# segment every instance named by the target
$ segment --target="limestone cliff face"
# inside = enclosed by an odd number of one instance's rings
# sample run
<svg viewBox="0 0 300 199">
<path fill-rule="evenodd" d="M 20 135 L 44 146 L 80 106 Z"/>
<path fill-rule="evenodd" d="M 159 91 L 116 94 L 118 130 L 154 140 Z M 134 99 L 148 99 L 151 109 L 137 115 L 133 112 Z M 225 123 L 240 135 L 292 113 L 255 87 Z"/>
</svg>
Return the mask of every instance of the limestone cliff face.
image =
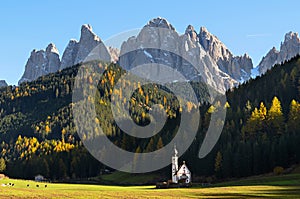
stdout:
<svg viewBox="0 0 300 199">
<path fill-rule="evenodd" d="M 120 50 L 118 48 L 108 47 L 108 49 L 111 59 L 112 62 L 115 63 L 118 61 L 120 53 Z"/>
<path fill-rule="evenodd" d="M 71 40 L 68 45 L 63 54 L 60 69 L 63 69 L 67 67 L 70 67 L 77 64 L 88 60 L 89 59 L 96 58 L 97 55 L 93 54 L 92 51 L 98 51 L 96 52 L 100 54 L 99 59 L 106 61 L 112 61 L 108 50 L 99 37 L 92 31 L 92 27 L 86 24 L 81 27 L 81 34 L 79 42 L 75 40 Z"/>
<path fill-rule="evenodd" d="M 199 40 L 200 43 L 203 47 L 210 55 L 217 64 L 220 69 L 221 70 L 229 75 L 234 79 L 241 82 L 248 80 L 251 76 L 251 69 L 253 69 L 253 66 L 252 59 L 246 54 L 242 56 L 234 56 L 226 46 L 215 36 L 210 33 L 205 27 L 201 27 L 200 32 L 198 36 Z"/>
<path fill-rule="evenodd" d="M 73 66 L 75 62 L 78 50 L 78 42 L 76 40 L 72 39 L 73 40 L 70 40 L 64 52 L 62 57 L 60 69 L 62 69 Z"/>
<path fill-rule="evenodd" d="M 53 45 L 52 43 L 47 46 L 46 50 L 33 50 L 27 62 L 25 67 L 25 71 L 22 77 L 19 81 L 19 85 L 23 82 L 31 81 L 35 80 L 39 77 L 47 74 L 50 73 L 56 72 L 59 68 L 60 67 L 60 63 L 59 54 L 57 49 L 54 44 Z"/>
<path fill-rule="evenodd" d="M 118 49 L 110 48 L 108 49 L 103 43 L 99 37 L 92 31 L 92 27 L 89 25 L 83 25 L 81 28 L 81 34 L 79 42 L 74 39 L 70 40 L 64 52 L 60 61 L 59 53 L 55 45 L 51 43 L 45 50 L 33 50 L 27 62 L 25 67 L 25 71 L 22 77 L 19 81 L 19 84 L 23 82 L 29 81 L 33 81 L 39 77 L 65 68 L 70 67 L 82 62 L 97 59 L 110 62 L 112 61 L 117 62 L 119 53 Z M 110 52 L 112 55 L 111 57 Z"/>
<path fill-rule="evenodd" d="M 280 50 L 278 50 L 274 47 L 268 52 L 266 56 L 264 56 L 258 66 L 259 73 L 260 75 L 265 73 L 268 69 L 272 68 L 275 64 L 279 64 L 284 62 L 285 61 L 289 60 L 300 53 L 300 40 L 298 34 L 299 33 L 290 32 L 285 35 L 284 43 L 281 43 Z"/>
<path fill-rule="evenodd" d="M 215 36 L 208 32 L 206 28 L 201 27 L 199 35 L 191 24 L 186 28 L 185 33 L 181 35 L 176 32 L 174 27 L 165 19 L 159 17 L 149 21 L 136 37 L 132 37 L 122 44 L 121 50 L 105 46 L 101 39 L 94 33 L 91 26 L 86 24 L 81 27 L 81 33 L 79 41 L 72 39 L 69 42 L 60 60 L 58 51 L 54 44 L 50 44 L 45 50 L 33 50 L 26 64 L 24 73 L 19 83 L 26 81 L 32 81 L 43 75 L 78 64 L 82 62 L 96 59 L 111 62 L 118 62 L 127 69 L 134 66 L 145 63 L 155 63 L 166 64 L 185 74 L 191 80 L 201 77 L 211 84 L 220 87 L 219 85 L 226 85 L 225 88 L 217 88 L 220 90 L 228 89 L 250 78 L 253 66 L 251 58 L 247 55 L 239 56 L 234 56 L 222 42 Z M 282 46 L 284 52 L 280 57 L 289 57 L 291 53 Z M 152 49 L 144 49 L 148 46 L 153 47 Z M 292 35 L 291 39 L 287 38 L 286 40 L 294 40 Z M 193 62 L 189 64 L 186 60 Z M 196 67 L 192 68 L 191 64 Z M 164 49 L 164 51 L 158 49 Z"/>
<path fill-rule="evenodd" d="M 119 64 L 126 69 L 129 70 L 134 67 L 142 64 L 153 63 L 164 65 L 174 68 L 185 76 L 188 80 L 195 80 L 199 78 L 219 91 L 223 92 L 227 89 L 237 85 L 237 81 L 221 70 L 215 61 L 200 43 L 196 33 L 192 26 L 188 26 L 184 35 L 179 35 L 173 26 L 163 18 L 157 18 L 148 22 L 140 32 L 137 37 L 132 37 L 122 44 L 119 59 Z M 158 69 L 159 73 L 157 76 L 161 75 L 162 70 Z M 166 76 L 172 76 L 172 74 L 163 74 Z M 236 64 L 240 63 L 239 59 Z"/>
</svg>

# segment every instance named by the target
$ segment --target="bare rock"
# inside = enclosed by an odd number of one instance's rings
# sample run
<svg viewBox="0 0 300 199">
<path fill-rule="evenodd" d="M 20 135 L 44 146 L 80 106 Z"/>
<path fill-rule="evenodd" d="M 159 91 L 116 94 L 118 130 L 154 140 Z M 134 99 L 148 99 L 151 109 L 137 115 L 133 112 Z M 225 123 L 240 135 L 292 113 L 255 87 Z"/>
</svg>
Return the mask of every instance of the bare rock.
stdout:
<svg viewBox="0 0 300 199">
<path fill-rule="evenodd" d="M 208 31 L 205 27 L 201 27 L 199 35 L 198 34 L 200 44 L 202 45 L 205 50 L 209 53 L 220 69 L 221 70 L 229 75 L 234 79 L 237 81 L 241 82 L 246 81 L 251 78 L 251 69 L 253 69 L 253 65 L 252 60 L 246 53 L 244 56 L 234 56 L 226 46 L 215 36 L 209 32 Z"/>
<path fill-rule="evenodd" d="M 92 31 L 92 27 L 90 25 L 86 24 L 81 26 L 81 34 L 79 42 L 75 40 L 71 40 L 68 45 L 63 54 L 60 69 L 63 69 L 81 63 L 85 61 L 94 60 L 96 59 L 109 62 L 114 60 L 112 60 L 108 50 L 99 37 Z M 116 56 L 118 55 L 116 50 L 112 50 L 112 53 L 116 53 L 114 55 L 114 59 L 117 60 Z"/>
<path fill-rule="evenodd" d="M 290 32 L 288 32 L 285 36 L 284 42 L 282 43 L 281 44 L 279 52 L 274 46 L 269 52 L 268 52 L 266 56 L 264 56 L 258 66 L 259 73 L 260 75 L 264 74 L 267 70 L 272 68 L 275 64 L 280 64 L 284 62 L 289 60 L 299 54 L 300 54 L 300 41 L 298 33 Z"/>
<path fill-rule="evenodd" d="M 68 67 L 70 67 L 74 65 L 78 50 L 78 42 L 76 40 L 72 39 L 73 40 L 70 40 L 64 52 L 62 57 L 60 69 L 64 69 Z"/>
<path fill-rule="evenodd" d="M 237 82 L 227 74 L 220 70 L 217 64 L 210 55 L 201 45 L 198 41 L 196 33 L 191 25 L 187 27 L 185 34 L 179 35 L 171 24 L 164 19 L 160 18 L 157 18 L 152 20 L 146 25 L 144 27 L 136 37 L 132 37 L 122 44 L 120 53 L 119 62 L 120 65 L 127 70 L 129 70 L 139 65 L 154 63 L 171 67 L 175 69 L 185 76 L 186 79 L 191 80 L 196 80 L 201 78 L 201 80 L 210 85 L 220 92 L 222 92 L 238 84 Z M 163 69 L 158 69 L 157 71 L 156 77 L 163 76 L 172 78 L 172 74 L 162 74 Z"/>
<path fill-rule="evenodd" d="M 55 72 L 59 69 L 60 65 L 60 63 L 59 54 L 57 49 L 54 44 L 53 45 L 52 43 L 47 46 L 46 50 L 33 50 L 27 62 L 25 67 L 25 71 L 22 77 L 19 81 L 19 85 L 23 82 L 31 81 L 35 80 L 39 77 L 47 74 Z"/>
<path fill-rule="evenodd" d="M 0 88 L 3 87 L 9 86 L 8 85 L 5 80 L 0 80 Z"/>
</svg>

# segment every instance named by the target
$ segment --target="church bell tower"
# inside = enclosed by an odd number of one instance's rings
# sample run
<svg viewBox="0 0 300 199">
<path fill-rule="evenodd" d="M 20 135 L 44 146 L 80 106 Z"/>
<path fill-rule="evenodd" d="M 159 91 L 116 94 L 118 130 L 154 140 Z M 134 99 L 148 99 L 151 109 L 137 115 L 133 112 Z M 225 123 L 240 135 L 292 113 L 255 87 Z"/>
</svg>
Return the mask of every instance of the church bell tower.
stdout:
<svg viewBox="0 0 300 199">
<path fill-rule="evenodd" d="M 176 148 L 176 146 L 174 146 L 174 155 L 172 157 L 172 182 L 174 183 L 178 183 L 177 175 L 178 167 L 178 152 Z"/>
</svg>

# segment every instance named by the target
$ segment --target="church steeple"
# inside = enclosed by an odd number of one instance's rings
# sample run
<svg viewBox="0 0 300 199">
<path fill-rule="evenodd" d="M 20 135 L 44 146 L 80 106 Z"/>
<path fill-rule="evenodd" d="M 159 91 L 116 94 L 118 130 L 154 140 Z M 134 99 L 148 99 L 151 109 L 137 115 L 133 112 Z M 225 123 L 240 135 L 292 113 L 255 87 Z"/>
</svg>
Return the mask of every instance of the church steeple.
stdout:
<svg viewBox="0 0 300 199">
<path fill-rule="evenodd" d="M 173 183 L 177 183 L 178 181 L 177 177 L 178 165 L 178 152 L 176 148 L 176 145 L 174 145 L 174 155 L 172 157 L 172 181 Z"/>
</svg>

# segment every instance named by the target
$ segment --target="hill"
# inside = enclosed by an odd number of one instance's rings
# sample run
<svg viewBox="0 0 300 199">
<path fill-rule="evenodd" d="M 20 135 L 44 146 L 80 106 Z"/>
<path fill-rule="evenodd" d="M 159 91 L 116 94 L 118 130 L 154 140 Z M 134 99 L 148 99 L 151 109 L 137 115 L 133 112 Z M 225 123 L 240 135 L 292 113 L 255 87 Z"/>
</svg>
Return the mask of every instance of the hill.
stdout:
<svg viewBox="0 0 300 199">
<path fill-rule="evenodd" d="M 261 77 L 251 80 L 235 89 L 227 91 L 227 104 L 208 104 L 205 99 L 208 95 L 207 87 L 198 83 L 191 82 L 198 98 L 203 100 L 200 106 L 190 103 L 185 104 L 191 117 L 194 111 L 199 108 L 201 115 L 200 127 L 192 144 L 179 161 L 186 160 L 195 176 L 211 176 L 224 179 L 234 177 L 244 177 L 273 171 L 276 166 L 285 168 L 300 162 L 300 137 L 298 133 L 300 120 L 298 116 L 300 112 L 299 97 L 300 57 L 296 57 L 282 65 L 278 65 Z M 93 158 L 82 145 L 74 125 L 72 117 L 72 92 L 74 85 L 74 81 L 79 65 L 41 77 L 31 83 L 24 83 L 17 87 L 12 86 L 1 88 L 0 95 L 0 138 L 2 142 L 0 146 L 1 154 L 7 165 L 5 172 L 8 176 L 30 179 L 35 175 L 40 173 L 51 179 L 64 179 L 68 178 L 79 179 L 97 176 L 106 167 Z M 119 90 L 114 93 L 122 102 L 130 107 L 130 115 L 136 123 L 143 126 L 149 123 L 149 108 L 154 104 L 161 104 L 168 116 L 167 123 L 161 131 L 150 139 L 137 139 L 122 132 L 115 123 L 109 107 L 114 85 L 125 71 L 114 64 L 107 65 L 97 62 L 89 63 L 104 72 L 98 88 L 98 93 L 96 106 L 97 118 L 110 140 L 116 145 L 129 151 L 151 152 L 170 142 L 174 136 L 179 125 L 179 120 L 182 113 L 175 96 L 162 86 L 152 84 L 139 87 L 130 100 L 126 99 Z M 207 130 L 211 117 L 211 113 L 225 107 L 228 111 L 221 137 L 211 153 L 203 159 L 198 159 L 198 151 Z M 87 82 L 93 82 L 93 75 L 85 77 Z M 161 170 L 168 175 L 170 168 L 168 167 Z M 124 81 L 125 86 L 131 83 Z"/>
</svg>

